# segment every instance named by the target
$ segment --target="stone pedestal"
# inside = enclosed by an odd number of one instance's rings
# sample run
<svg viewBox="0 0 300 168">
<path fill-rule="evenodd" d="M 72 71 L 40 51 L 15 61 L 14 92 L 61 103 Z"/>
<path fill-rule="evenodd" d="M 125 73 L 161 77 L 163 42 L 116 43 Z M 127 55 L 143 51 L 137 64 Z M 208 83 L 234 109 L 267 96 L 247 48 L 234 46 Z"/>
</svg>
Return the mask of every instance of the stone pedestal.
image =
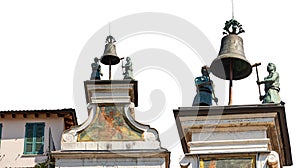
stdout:
<svg viewBox="0 0 300 168">
<path fill-rule="evenodd" d="M 137 104 L 138 97 L 137 90 L 137 81 L 127 80 L 112 80 L 106 81 L 92 80 L 90 81 L 85 81 L 85 86 L 87 105 L 89 114 L 88 118 L 83 124 L 65 131 L 62 136 L 61 151 L 53 152 L 56 167 L 132 167 L 151 167 L 168 168 L 170 153 L 161 147 L 157 131 L 149 126 L 137 122 L 134 118 L 134 108 Z"/>
<path fill-rule="evenodd" d="M 261 105 L 222 106 L 213 106 L 181 107 L 174 111 L 177 127 L 181 138 L 181 142 L 185 156 L 180 163 L 181 167 L 197 168 L 214 167 L 231 167 L 240 166 L 250 168 L 259 168 L 274 167 L 279 168 L 283 166 L 287 166 L 292 165 L 291 153 L 288 133 L 285 116 L 285 109 L 283 105 L 277 104 L 265 104 Z"/>
</svg>

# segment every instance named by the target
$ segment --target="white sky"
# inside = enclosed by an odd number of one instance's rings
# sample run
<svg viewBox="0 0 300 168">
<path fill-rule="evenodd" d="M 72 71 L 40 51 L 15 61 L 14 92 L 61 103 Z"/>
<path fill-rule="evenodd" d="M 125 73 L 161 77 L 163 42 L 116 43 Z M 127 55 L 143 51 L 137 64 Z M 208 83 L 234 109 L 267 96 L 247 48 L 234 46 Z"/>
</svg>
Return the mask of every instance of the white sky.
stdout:
<svg viewBox="0 0 300 168">
<path fill-rule="evenodd" d="M 52 109 L 69 108 L 76 108 L 73 99 L 73 79 L 76 65 L 83 47 L 94 34 L 108 23 L 125 16 L 142 12 L 160 12 L 174 15 L 191 23 L 204 33 L 217 52 L 222 36 L 222 29 L 226 20 L 231 18 L 231 0 L 189 1 L 160 0 L 145 1 L 133 0 L 123 1 L 119 0 L 105 1 L 83 1 L 73 0 L 61 1 L 55 0 L 51 1 L 11 0 L 13 1 L 0 1 L 0 76 L 1 82 L 0 93 L 0 110 Z M 299 137 L 296 130 L 298 124 L 297 99 L 299 92 L 297 88 L 298 79 L 296 73 L 298 65 L 299 43 L 298 44 L 300 26 L 299 21 L 299 2 L 295 0 L 248 0 L 235 0 L 235 18 L 242 23 L 246 33 L 241 35 L 243 39 L 246 57 L 251 63 L 262 62 L 259 71 L 261 80 L 267 75 L 266 66 L 269 61 L 277 64 L 277 70 L 280 74 L 281 90 L 281 98 L 286 104 L 286 112 L 293 157 L 294 167 L 300 167 L 299 159 Z M 136 72 L 136 78 L 139 82 L 139 104 L 137 120 L 145 124 L 149 124 L 163 134 L 174 124 L 172 110 L 180 106 L 182 91 L 175 77 L 159 69 L 150 68 Z M 174 39 L 157 35 L 145 34 L 126 39 L 117 46 L 117 52 L 120 57 L 129 55 L 142 49 L 151 48 L 160 48 L 175 54 L 188 64 L 193 76 L 200 75 L 201 60 L 194 61 L 196 56 L 187 57 L 194 54 L 185 46 Z M 259 103 L 255 71 L 247 79 L 233 82 L 233 104 L 254 104 Z M 157 115 L 146 114 L 152 117 L 148 119 L 141 116 L 151 107 L 150 93 L 156 89 L 161 90 L 167 100 L 165 108 Z M 162 145 L 172 151 L 171 166 L 176 167 L 182 151 L 179 142 L 170 144 L 167 139 L 162 139 Z M 80 123 L 86 119 L 87 115 L 85 111 L 77 111 Z M 104 48 L 104 38 L 103 43 L 99 44 L 99 48 Z M 115 73 L 122 73 L 114 67 Z M 221 97 L 227 102 L 227 95 Z M 153 56 L 153 59 L 160 60 L 158 56 Z M 91 66 L 87 64 L 87 72 Z M 85 80 L 89 79 L 88 73 Z M 101 68 L 107 69 L 106 65 Z M 192 104 L 193 95 L 190 99 Z M 174 27 L 175 30 L 181 27 Z M 90 56 L 92 61 L 94 56 Z M 194 89 L 194 85 L 189 87 Z"/>
</svg>

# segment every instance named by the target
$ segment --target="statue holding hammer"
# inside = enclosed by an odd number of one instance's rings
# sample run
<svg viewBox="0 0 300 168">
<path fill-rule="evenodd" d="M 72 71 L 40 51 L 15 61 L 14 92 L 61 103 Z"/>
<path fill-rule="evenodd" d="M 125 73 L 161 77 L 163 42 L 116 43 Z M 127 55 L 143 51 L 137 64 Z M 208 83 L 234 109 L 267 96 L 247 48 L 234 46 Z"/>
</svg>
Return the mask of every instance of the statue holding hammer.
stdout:
<svg viewBox="0 0 300 168">
<path fill-rule="evenodd" d="M 131 58 L 129 57 L 127 57 L 126 60 L 127 61 L 125 65 L 124 66 L 122 61 L 122 68 L 125 68 L 125 72 L 123 72 L 124 78 L 125 79 L 134 80 L 133 75 L 133 71 Z"/>
<path fill-rule="evenodd" d="M 267 72 L 268 70 L 269 74 L 267 77 L 265 77 L 263 81 L 259 81 L 259 79 L 258 78 L 257 83 L 258 85 L 263 84 L 265 84 L 265 95 L 261 96 L 260 94 L 260 100 L 262 101 L 263 99 L 263 103 L 281 103 L 281 100 L 279 94 L 280 89 L 279 86 L 280 86 L 279 79 L 279 74 L 280 73 L 276 72 L 276 68 L 275 64 L 271 63 L 269 63 L 267 67 Z"/>
</svg>

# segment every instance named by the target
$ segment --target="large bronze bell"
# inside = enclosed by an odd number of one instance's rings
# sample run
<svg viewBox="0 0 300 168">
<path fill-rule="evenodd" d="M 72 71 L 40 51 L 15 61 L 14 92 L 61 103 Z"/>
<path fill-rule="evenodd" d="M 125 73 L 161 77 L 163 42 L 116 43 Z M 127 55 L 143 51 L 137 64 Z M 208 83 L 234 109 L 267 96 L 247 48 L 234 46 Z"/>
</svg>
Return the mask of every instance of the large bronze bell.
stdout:
<svg viewBox="0 0 300 168">
<path fill-rule="evenodd" d="M 252 67 L 251 65 L 246 58 L 244 53 L 243 42 L 242 38 L 235 34 L 230 34 L 228 35 L 223 37 L 222 40 L 220 50 L 217 58 L 213 60 L 213 61 L 210 67 L 213 74 L 218 77 L 223 79 L 230 80 L 239 80 L 245 78 L 250 75 L 252 71 Z"/>
<path fill-rule="evenodd" d="M 237 35 L 245 32 L 242 27 L 240 23 L 234 19 L 230 19 L 232 20 L 226 21 L 223 34 L 227 34 L 222 38 L 221 47 L 217 59 L 214 59 L 210 67 L 212 73 L 216 76 L 222 79 L 230 80 L 229 91 L 229 101 L 228 105 L 232 105 L 232 80 L 239 80 L 245 78 L 250 75 L 252 71 L 252 67 L 246 58 L 244 53 L 243 42 L 242 38 Z"/>
<path fill-rule="evenodd" d="M 115 65 L 119 63 L 120 62 L 120 58 L 117 55 L 116 51 L 116 47 L 114 43 L 115 41 L 116 43 L 116 41 L 113 36 L 109 35 L 106 40 L 106 43 L 103 56 L 100 58 L 100 62 L 106 65 Z"/>
</svg>

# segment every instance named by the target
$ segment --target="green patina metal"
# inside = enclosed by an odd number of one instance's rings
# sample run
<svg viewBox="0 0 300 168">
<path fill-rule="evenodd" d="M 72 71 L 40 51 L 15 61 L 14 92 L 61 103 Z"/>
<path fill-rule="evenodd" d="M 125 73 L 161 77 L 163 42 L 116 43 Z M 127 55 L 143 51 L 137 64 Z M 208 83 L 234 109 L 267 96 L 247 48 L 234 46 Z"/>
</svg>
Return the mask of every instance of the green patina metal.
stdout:
<svg viewBox="0 0 300 168">
<path fill-rule="evenodd" d="M 127 61 L 125 65 L 121 67 L 124 68 L 125 68 L 125 72 L 123 73 L 124 77 L 124 79 L 127 79 L 134 80 L 133 75 L 133 71 L 131 58 L 129 57 L 127 57 L 126 60 Z"/>
<path fill-rule="evenodd" d="M 194 96 L 193 106 L 208 106 L 212 105 L 212 100 L 214 100 L 217 105 L 218 100 L 215 96 L 213 86 L 213 82 L 214 81 L 210 80 L 208 67 L 207 66 L 203 66 L 201 70 L 202 76 L 196 77 L 195 80 L 195 84 L 197 89 L 197 93 L 195 97 Z"/>
<path fill-rule="evenodd" d="M 92 71 L 90 79 L 93 80 L 101 80 L 101 76 L 103 76 L 103 75 L 101 71 L 101 65 L 99 64 L 99 60 L 96 56 L 94 59 L 94 63 L 91 64 L 92 70 Z"/>
<path fill-rule="evenodd" d="M 242 29 L 242 25 L 237 21 L 238 20 L 232 19 L 228 21 L 226 21 L 225 26 L 223 29 L 226 30 L 222 33 L 226 35 L 230 34 L 234 34 L 237 35 L 245 32 L 243 28 Z"/>
<path fill-rule="evenodd" d="M 269 63 L 267 67 L 267 72 L 268 70 L 269 74 L 267 77 L 265 77 L 263 81 L 257 81 L 257 84 L 265 84 L 265 95 L 261 96 L 260 95 L 260 100 L 263 100 L 263 103 L 280 103 L 281 101 L 279 93 L 280 90 L 279 85 L 280 87 L 279 78 L 279 74 L 280 73 L 276 72 L 276 68 L 275 64 L 271 63 Z"/>
</svg>

